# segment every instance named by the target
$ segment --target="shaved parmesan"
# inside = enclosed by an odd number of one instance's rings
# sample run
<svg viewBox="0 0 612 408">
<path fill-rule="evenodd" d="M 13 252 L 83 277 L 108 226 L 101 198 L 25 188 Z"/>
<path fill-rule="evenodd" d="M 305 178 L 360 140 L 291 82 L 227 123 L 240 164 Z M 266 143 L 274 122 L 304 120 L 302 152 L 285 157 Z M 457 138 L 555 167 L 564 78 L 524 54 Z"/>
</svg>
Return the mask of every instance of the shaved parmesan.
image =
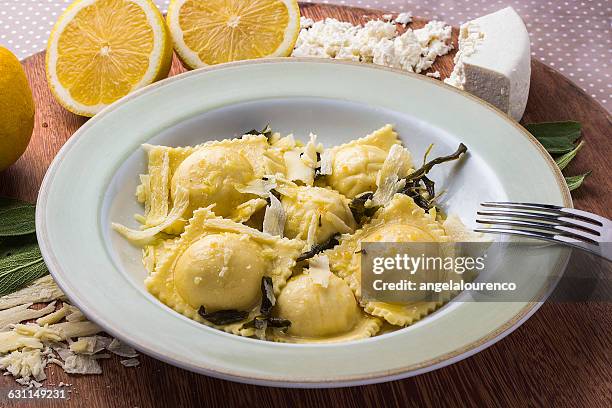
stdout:
<svg viewBox="0 0 612 408">
<path fill-rule="evenodd" d="M 61 337 L 57 331 L 53 329 L 49 326 L 40 326 L 34 323 L 29 323 L 25 324 L 17 324 L 13 326 L 13 330 L 20 335 L 29 336 L 39 339 L 43 341 L 57 341 L 61 340 Z"/>
<path fill-rule="evenodd" d="M 321 175 L 331 175 L 333 170 L 333 159 L 334 157 L 333 150 L 329 149 L 328 150 L 324 150 L 322 154 L 321 155 L 320 170 L 319 171 Z"/>
<path fill-rule="evenodd" d="M 123 343 L 117 339 L 113 339 L 107 348 L 107 350 L 113 353 L 122 357 L 133 358 L 139 356 L 135 349 L 128 345 Z"/>
<path fill-rule="evenodd" d="M 326 223 L 327 222 L 331 223 L 334 229 L 337 233 L 344 234 L 353 232 L 353 229 L 347 225 L 344 221 L 335 214 L 331 212 L 325 214 Z M 350 212 L 348 213 L 352 216 Z"/>
<path fill-rule="evenodd" d="M 99 364 L 96 359 L 91 356 L 77 354 L 67 357 L 64 363 L 63 368 L 66 373 L 87 375 L 88 374 L 101 374 L 102 370 Z"/>
<path fill-rule="evenodd" d="M 25 347 L 33 349 L 42 349 L 43 345 L 40 340 L 30 336 L 20 334 L 15 331 L 10 331 L 6 332 L 0 332 L 0 353 L 5 353 Z"/>
<path fill-rule="evenodd" d="M 55 301 L 40 310 L 30 309 L 31 303 L 0 311 L 0 330 L 6 329 L 9 325 L 19 323 L 25 320 L 35 319 L 53 312 L 55 308 Z"/>
<path fill-rule="evenodd" d="M 398 144 L 392 146 L 377 176 L 377 188 L 371 200 L 370 206 L 383 206 L 389 203 L 395 194 L 405 186 L 405 181 L 401 178 L 406 176 L 411 165 L 411 157 L 409 152 L 405 148 Z"/>
<path fill-rule="evenodd" d="M 286 219 L 286 214 L 282 205 L 280 201 L 272 194 L 269 196 L 270 200 L 270 205 L 266 209 L 263 222 L 263 232 L 273 235 L 282 237 L 284 232 L 284 228 Z"/>
<path fill-rule="evenodd" d="M 300 156 L 300 151 L 295 150 L 285 152 L 283 156 L 285 162 L 287 178 L 292 181 L 301 181 L 307 185 L 312 185 L 314 181 L 314 168 L 309 166 L 303 162 Z"/>
<path fill-rule="evenodd" d="M 317 214 L 313 212 L 311 216 L 310 221 L 308 224 L 308 228 L 306 244 L 305 249 L 309 250 L 315 245 L 316 241 L 316 234 L 318 226 L 319 220 Z"/>
<path fill-rule="evenodd" d="M 101 336 L 90 336 L 88 337 L 81 337 L 76 341 L 69 345 L 69 349 L 73 352 L 79 354 L 95 354 L 105 349 L 109 345 L 111 340 L 106 341 L 100 339 L 108 339 Z"/>
<path fill-rule="evenodd" d="M 235 189 L 241 193 L 247 193 L 257 195 L 261 197 L 266 198 L 270 195 L 271 190 L 277 187 L 276 178 L 273 176 L 267 176 L 263 179 L 256 179 L 247 184 L 243 186 L 235 186 Z"/>
<path fill-rule="evenodd" d="M 121 360 L 120 362 L 123 366 L 128 367 L 135 367 L 140 365 L 140 362 L 136 358 L 133 358 L 129 359 Z"/>
<path fill-rule="evenodd" d="M 144 245 L 150 242 L 158 233 L 171 226 L 185 213 L 189 205 L 189 190 L 180 186 L 177 186 L 176 194 L 174 195 L 175 199 L 172 210 L 164 220 L 154 227 L 149 228 L 142 230 L 134 230 L 117 223 L 112 223 L 112 228 L 119 233 L 123 235 L 127 239 L 137 244 Z"/>
<path fill-rule="evenodd" d="M 70 310 L 65 303 L 61 308 L 51 313 L 37 319 L 36 322 L 38 325 L 43 326 L 56 323 L 63 319 Z"/>
<path fill-rule="evenodd" d="M 84 321 L 87 319 L 86 318 L 80 310 L 74 306 L 70 305 L 65 305 L 67 306 L 68 310 L 66 317 L 66 321 L 71 322 Z"/>
<path fill-rule="evenodd" d="M 313 169 L 316 168 L 318 161 L 317 153 L 323 152 L 323 146 L 321 143 L 317 143 L 317 135 L 310 133 L 310 139 L 304 148 L 304 150 L 301 156 L 301 160 L 305 163 L 304 164 Z"/>
<path fill-rule="evenodd" d="M 64 297 L 63 293 L 55 283 L 50 275 L 47 275 L 36 280 L 28 286 L 14 293 L 0 297 L 0 310 L 7 309 L 16 306 L 28 303 L 49 302 Z"/>
<path fill-rule="evenodd" d="M 329 260 L 327 256 L 323 255 L 319 255 L 314 257 L 309 260 L 309 265 L 308 274 L 311 279 L 317 284 L 323 287 L 323 288 L 327 288 L 329 283 L 329 279 L 331 275 L 331 271 L 329 265 Z"/>
<path fill-rule="evenodd" d="M 61 337 L 61 339 L 65 339 L 75 337 L 89 336 L 101 332 L 102 330 L 99 326 L 89 321 L 84 321 L 80 322 L 68 322 L 60 323 L 49 326 L 49 328 L 54 330 L 58 332 Z"/>
<path fill-rule="evenodd" d="M 232 220 L 238 223 L 242 223 L 247 221 L 259 210 L 265 207 L 267 203 L 265 199 L 261 198 L 257 198 L 248 201 L 239 205 L 236 209 L 233 216 L 232 215 Z"/>
<path fill-rule="evenodd" d="M 25 379 L 25 381 L 19 382 L 26 386 L 29 382 L 30 377 L 32 377 L 37 381 L 41 381 L 47 378 L 44 369 L 46 365 L 46 358 L 44 360 L 40 349 L 29 349 L 28 350 L 14 351 L 0 359 L 0 369 L 6 370 L 15 377 Z"/>
</svg>

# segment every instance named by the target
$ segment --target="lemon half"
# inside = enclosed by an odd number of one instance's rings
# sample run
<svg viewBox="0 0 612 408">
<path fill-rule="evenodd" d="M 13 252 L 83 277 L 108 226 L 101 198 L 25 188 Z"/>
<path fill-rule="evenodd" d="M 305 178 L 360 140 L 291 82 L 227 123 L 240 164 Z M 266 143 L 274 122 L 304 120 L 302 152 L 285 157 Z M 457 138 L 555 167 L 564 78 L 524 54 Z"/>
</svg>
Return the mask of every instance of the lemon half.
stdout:
<svg viewBox="0 0 612 408">
<path fill-rule="evenodd" d="M 172 43 L 162 15 L 151 0 L 77 0 L 61 15 L 50 35 L 47 48 L 46 63 L 47 79 L 53 94 L 64 107 L 74 113 L 85 116 L 92 116 L 110 104 L 131 92 L 167 76 L 172 61 Z"/>
<path fill-rule="evenodd" d="M 297 0 L 253 0 L 249 1 L 233 0 L 172 0 L 168 8 L 167 21 L 174 43 L 175 49 L 184 63 L 192 69 L 205 66 L 233 61 L 269 57 L 282 57 L 291 55 L 300 29 L 300 14 Z"/>
</svg>

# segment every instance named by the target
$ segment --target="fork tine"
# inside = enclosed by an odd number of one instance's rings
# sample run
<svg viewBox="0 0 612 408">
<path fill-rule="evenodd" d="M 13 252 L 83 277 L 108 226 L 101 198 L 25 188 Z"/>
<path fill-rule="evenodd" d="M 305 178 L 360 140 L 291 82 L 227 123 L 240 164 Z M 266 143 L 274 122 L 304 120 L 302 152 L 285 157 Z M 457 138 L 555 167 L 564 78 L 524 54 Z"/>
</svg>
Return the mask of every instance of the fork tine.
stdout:
<svg viewBox="0 0 612 408">
<path fill-rule="evenodd" d="M 561 215 L 544 214 L 535 212 L 499 210 L 495 211 L 486 210 L 484 211 L 477 211 L 477 215 L 492 217 L 512 218 L 525 219 L 544 221 L 555 223 L 555 225 L 563 225 L 569 227 L 577 227 L 586 231 L 587 232 L 600 236 L 601 234 L 601 229 L 594 224 L 577 219 L 565 217 Z"/>
<path fill-rule="evenodd" d="M 578 218 L 601 227 L 606 224 L 605 223 L 609 221 L 603 217 L 584 211 L 571 208 L 566 208 L 554 205 L 518 202 L 483 202 L 480 206 L 504 209 L 539 211 L 544 211 L 544 214 L 551 214 L 568 215 L 574 218 Z"/>
<path fill-rule="evenodd" d="M 542 204 L 519 202 L 484 202 L 480 205 L 487 207 L 506 207 L 530 209 L 542 209 L 555 210 L 559 210 L 563 209 L 563 207 L 547 204 Z"/>
<path fill-rule="evenodd" d="M 552 235 L 560 235 L 576 239 L 595 244 L 598 244 L 598 236 L 591 234 L 587 232 L 566 226 L 532 221 L 507 220 L 493 219 L 476 219 L 477 223 L 493 225 L 499 225 L 513 227 L 524 227 L 538 230 L 538 232 L 546 233 Z"/>
<path fill-rule="evenodd" d="M 525 231 L 508 228 L 509 229 L 501 228 L 478 228 L 473 230 L 475 231 L 473 232 L 486 233 L 507 234 L 512 235 L 523 236 L 533 238 L 541 239 L 549 241 L 557 242 L 554 238 L 556 234 L 550 234 L 539 232 Z"/>
</svg>

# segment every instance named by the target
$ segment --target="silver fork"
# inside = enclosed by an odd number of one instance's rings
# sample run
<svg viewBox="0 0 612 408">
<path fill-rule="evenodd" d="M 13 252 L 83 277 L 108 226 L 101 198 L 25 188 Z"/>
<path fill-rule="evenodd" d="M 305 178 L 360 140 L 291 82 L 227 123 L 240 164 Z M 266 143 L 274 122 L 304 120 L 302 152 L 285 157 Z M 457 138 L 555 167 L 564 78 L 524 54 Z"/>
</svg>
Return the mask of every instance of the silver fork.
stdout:
<svg viewBox="0 0 612 408">
<path fill-rule="evenodd" d="M 556 242 L 578 248 L 593 253 L 612 262 L 612 221 L 601 216 L 584 211 L 554 205 L 516 202 L 485 202 L 480 205 L 489 209 L 477 211 L 477 215 L 482 217 L 476 219 L 477 223 L 490 225 L 489 227 L 475 229 L 476 232 L 505 234 L 516 235 Z"/>
</svg>

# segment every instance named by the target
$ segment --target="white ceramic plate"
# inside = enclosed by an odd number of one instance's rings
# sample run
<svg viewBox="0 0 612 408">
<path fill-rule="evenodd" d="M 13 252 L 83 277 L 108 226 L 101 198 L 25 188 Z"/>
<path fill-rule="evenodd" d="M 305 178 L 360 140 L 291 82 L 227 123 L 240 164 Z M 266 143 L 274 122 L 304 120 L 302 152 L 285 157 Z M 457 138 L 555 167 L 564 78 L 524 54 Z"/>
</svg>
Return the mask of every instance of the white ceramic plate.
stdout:
<svg viewBox="0 0 612 408">
<path fill-rule="evenodd" d="M 122 99 L 86 123 L 64 146 L 49 169 L 39 195 L 37 211 L 37 233 L 43 255 L 56 281 L 75 305 L 108 332 L 145 353 L 175 365 L 212 376 L 249 383 L 284 386 L 325 387 L 371 383 L 407 377 L 453 363 L 492 344 L 517 327 L 537 309 L 538 302 L 486 303 L 454 302 L 411 327 L 366 340 L 332 345 L 299 345 L 271 343 L 230 335 L 194 322 L 169 309 L 146 292 L 140 252 L 108 228 L 111 221 L 135 226 L 132 215 L 142 211 L 134 197 L 134 190 L 146 163 L 141 143 L 184 145 L 231 137 L 270 123 L 274 129 L 306 139 L 312 130 L 327 147 L 362 136 L 387 123 L 392 123 L 416 158 L 420 157 L 430 143 L 436 143 L 435 155 L 451 153 L 461 141 L 469 147 L 469 157 L 460 164 L 440 166 L 431 175 L 447 191 L 443 203 L 449 213 L 457 213 L 469 224 L 474 219 L 476 205 L 483 200 L 512 200 L 552 203 L 571 207 L 571 199 L 560 172 L 541 146 L 515 122 L 482 101 L 428 78 L 369 65 L 314 60 L 280 59 L 237 63 L 194 71 L 165 80 Z M 544 292 L 536 290 L 534 300 L 543 300 Z M 560 269 L 562 259 L 553 266 Z"/>
</svg>

